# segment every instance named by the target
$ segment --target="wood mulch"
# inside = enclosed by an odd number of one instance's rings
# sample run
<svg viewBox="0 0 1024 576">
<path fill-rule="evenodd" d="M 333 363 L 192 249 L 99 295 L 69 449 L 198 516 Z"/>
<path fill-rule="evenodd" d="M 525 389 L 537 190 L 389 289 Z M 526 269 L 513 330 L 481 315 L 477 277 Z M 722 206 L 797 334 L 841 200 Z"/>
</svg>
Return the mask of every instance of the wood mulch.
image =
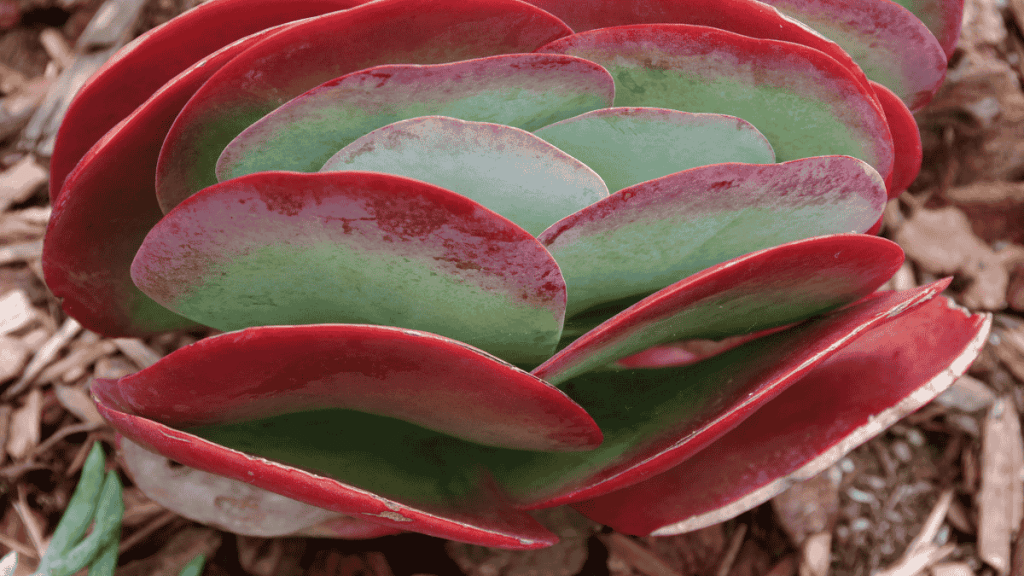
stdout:
<svg viewBox="0 0 1024 576">
<path fill-rule="evenodd" d="M 205 575 L 308 576 L 474 575 L 501 576 L 553 575 L 862 576 L 1024 576 L 1024 456 L 1019 415 L 1024 409 L 1024 77 L 1024 0 L 968 0 L 964 31 L 944 89 L 918 116 L 925 148 L 925 166 L 910 192 L 887 206 L 884 233 L 902 244 L 909 261 L 890 285 L 902 290 L 953 274 L 952 296 L 969 308 L 995 312 L 995 327 L 982 356 L 950 392 L 855 451 L 820 476 L 735 519 L 690 534 L 663 538 L 637 538 L 620 535 L 566 510 L 544 511 L 544 521 L 563 536 L 559 546 L 529 553 L 492 550 L 410 534 L 356 542 L 296 538 L 268 539 L 240 537 L 185 520 L 147 499 L 124 475 L 126 507 L 118 575 L 172 575 L 199 552 L 210 556 Z M 30 134 L 29 119 L 82 52 L 75 46 L 102 0 L 0 0 L 0 503 L 0 554 L 16 549 L 23 558 L 17 574 L 29 574 L 66 505 L 89 447 L 98 441 L 112 454 L 114 436 L 89 401 L 86 389 L 93 378 L 116 378 L 148 366 L 161 356 L 196 339 L 197 335 L 173 334 L 145 340 L 101 338 L 64 316 L 42 281 L 40 254 L 49 209 L 47 201 L 46 130 Z M 196 4 L 197 0 L 141 0 L 141 15 L 127 36 L 139 34 Z"/>
</svg>

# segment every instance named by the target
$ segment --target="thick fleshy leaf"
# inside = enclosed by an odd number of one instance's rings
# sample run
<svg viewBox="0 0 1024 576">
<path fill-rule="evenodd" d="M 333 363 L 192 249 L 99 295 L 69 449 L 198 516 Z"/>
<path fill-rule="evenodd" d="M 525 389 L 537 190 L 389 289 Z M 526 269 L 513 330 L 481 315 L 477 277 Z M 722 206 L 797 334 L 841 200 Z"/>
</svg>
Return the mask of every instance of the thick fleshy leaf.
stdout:
<svg viewBox="0 0 1024 576">
<path fill-rule="evenodd" d="M 895 243 L 876 237 L 856 234 L 819 237 L 762 250 L 705 270 L 658 292 L 619 314 L 578 339 L 532 372 L 537 376 L 557 385 L 573 377 L 666 342 L 691 339 L 716 339 L 763 330 L 800 321 L 859 299 L 873 292 L 894 274 L 903 261 L 903 252 Z"/>
<path fill-rule="evenodd" d="M 762 0 L 788 15 L 807 24 L 841 46 L 860 66 L 868 78 L 888 87 L 912 109 L 918 109 L 928 102 L 944 79 L 947 59 L 943 48 L 924 24 L 907 9 L 890 0 Z"/>
<path fill-rule="evenodd" d="M 331 408 L 355 410 L 396 418 L 473 442 L 516 449 L 550 451 L 591 449 L 601 443 L 601 433 L 588 415 L 561 392 L 540 379 L 461 343 L 431 334 L 390 327 L 358 325 L 317 325 L 254 328 L 212 337 L 176 351 L 145 370 L 122 378 L 103 393 L 108 406 L 179 428 L 254 420 L 285 414 Z"/>
<path fill-rule="evenodd" d="M 283 324 L 354 323 L 391 325 L 428 331 L 464 341 L 515 363 L 539 363 L 550 355 L 558 339 L 564 314 L 565 287 L 556 263 L 540 243 L 521 228 L 459 194 L 414 179 L 376 173 L 356 172 L 317 173 L 263 172 L 209 187 L 167 215 L 147 236 L 132 266 L 132 277 L 142 290 L 165 306 L 201 323 L 227 330 L 249 326 Z"/>
<path fill-rule="evenodd" d="M 298 23 L 247 50 L 211 78 L 182 111 L 171 130 L 157 170 L 158 201 L 165 212 L 195 192 L 216 182 L 215 169 L 217 158 L 225 146 L 244 129 L 285 102 L 325 82 L 362 69 L 383 64 L 430 64 L 466 60 L 499 54 L 531 52 L 546 43 L 570 33 L 564 23 L 545 12 L 517 0 L 394 0 L 375 2 Z"/>
<path fill-rule="evenodd" d="M 128 439 L 119 438 L 119 455 L 136 486 L 148 497 L 169 510 L 203 524 L 216 526 L 236 534 L 266 538 L 305 535 L 320 537 L 353 538 L 373 538 L 397 533 L 401 530 L 354 518 L 303 503 L 240 481 L 182 466 L 173 467 L 167 458 L 150 452 Z"/>
<path fill-rule="evenodd" d="M 878 220 L 887 197 L 881 178 L 866 164 L 853 158 L 836 156 L 811 158 L 771 165 L 721 164 L 691 169 L 624 189 L 558 222 L 538 237 L 557 260 L 568 287 L 570 316 L 602 303 L 651 293 L 706 268 L 747 253 L 783 243 L 825 234 L 865 231 Z"/>
<path fill-rule="evenodd" d="M 222 181 L 254 172 L 272 170 L 317 171 L 336 152 L 370 131 L 401 120 L 434 115 L 513 126 L 529 131 L 588 111 L 611 106 L 614 95 L 614 83 L 607 71 L 595 64 L 566 55 L 512 54 L 431 66 L 403 65 L 379 66 L 356 72 L 326 83 L 290 101 L 246 129 L 225 148 L 217 162 L 217 178 Z"/>
<path fill-rule="evenodd" d="M 153 180 L 163 135 L 167 133 L 174 118 L 195 91 L 218 69 L 270 31 L 255 34 L 230 45 L 186 70 L 169 82 L 101 139 L 66 178 L 63 192 L 55 202 L 44 245 L 42 262 L 47 285 L 55 295 L 63 300 L 63 309 L 90 330 L 111 336 L 144 335 L 193 326 L 193 322 L 174 314 L 153 301 L 136 287 L 129 274 L 130 265 L 145 236 L 163 215 L 156 201 Z"/>
<path fill-rule="evenodd" d="M 602 28 L 638 24 L 654 24 L 675 23 L 709 27 L 741 34 L 748 37 L 768 39 L 801 44 L 825 53 L 848 70 L 867 89 L 867 80 L 859 67 L 841 47 L 808 27 L 786 16 L 767 4 L 753 0 L 688 0 L 684 2 L 677 0 L 590 0 L 584 3 L 577 0 L 525 0 L 563 19 L 576 33 Z"/>
<path fill-rule="evenodd" d="M 543 47 L 538 51 L 571 54 L 599 63 L 611 72 L 616 84 L 615 106 L 649 106 L 696 112 L 720 113 L 740 117 L 754 125 L 770 141 L 778 161 L 831 154 L 856 156 L 872 165 L 884 178 L 892 171 L 893 145 L 883 113 L 872 92 L 835 61 L 820 52 L 798 44 L 751 38 L 730 32 L 689 25 L 643 25 L 600 29 L 563 38 Z"/>
<path fill-rule="evenodd" d="M 633 185 L 687 169 L 710 164 L 733 162 L 764 164 L 776 162 L 774 153 L 766 138 L 749 123 L 736 117 L 713 114 L 696 114 L 657 108 L 609 108 L 591 112 L 544 127 L 534 133 L 584 163 L 600 175 L 612 192 Z"/>
<path fill-rule="evenodd" d="M 514 222 L 533 235 L 537 235 L 562 218 L 607 197 L 608 189 L 599 175 L 580 161 L 538 137 L 521 129 L 497 124 L 473 122 L 438 116 L 429 116 L 396 122 L 357 139 L 328 160 L 322 171 L 362 171 L 388 173 L 425 181 L 468 197 Z"/>
<path fill-rule="evenodd" d="M 986 315 L 972 315 L 940 297 L 907 313 L 880 324 L 834 355 L 715 443 L 673 469 L 629 488 L 573 505 L 592 518 L 626 533 L 666 535 L 690 531 L 728 519 L 777 495 L 794 482 L 813 477 L 853 449 L 935 397 L 967 369 L 983 345 L 992 319 Z"/>
<path fill-rule="evenodd" d="M 52 153 L 50 186 L 51 199 L 55 200 L 66 177 L 94 143 L 144 102 L 164 84 L 200 60 L 241 38 L 284 23 L 355 6 L 367 0 L 288 0 L 212 0 L 192 9 L 162 25 L 147 32 L 120 50 L 82 86 L 65 115 Z"/>
<path fill-rule="evenodd" d="M 872 82 L 872 87 L 885 113 L 896 151 L 893 174 L 888 190 L 890 199 L 897 197 L 911 185 L 916 178 L 922 165 L 923 151 L 919 128 L 913 115 L 904 103 L 891 91 L 880 84 Z"/>
<path fill-rule="evenodd" d="M 543 454 L 491 449 L 487 460 L 498 481 L 526 506 L 541 508 L 597 496 L 638 482 L 673 467 L 715 441 L 861 333 L 895 315 L 935 296 L 948 284 L 946 280 L 911 292 L 875 294 L 858 303 L 746 344 L 690 366 L 660 369 L 589 372 L 565 383 L 562 388 L 592 415 L 604 433 L 604 444 L 590 452 Z"/>
<path fill-rule="evenodd" d="M 399 530 L 409 530 L 470 543 L 507 548 L 541 548 L 557 542 L 557 538 L 526 513 L 512 507 L 483 470 L 466 466 L 446 466 L 445 451 L 450 442 L 459 448 L 473 445 L 399 421 L 357 412 L 332 410 L 284 416 L 243 424 L 182 431 L 145 418 L 120 411 L 108 404 L 107 393 L 117 387 L 113 381 L 96 380 L 92 391 L 100 414 L 120 433 L 149 451 L 161 454 L 183 465 L 250 484 L 301 502 Z"/>
<path fill-rule="evenodd" d="M 964 8 L 964 0 L 895 0 L 899 4 L 909 10 L 928 27 L 929 31 L 936 37 L 942 47 L 947 58 L 951 57 L 955 49 L 959 37 Z"/>
</svg>

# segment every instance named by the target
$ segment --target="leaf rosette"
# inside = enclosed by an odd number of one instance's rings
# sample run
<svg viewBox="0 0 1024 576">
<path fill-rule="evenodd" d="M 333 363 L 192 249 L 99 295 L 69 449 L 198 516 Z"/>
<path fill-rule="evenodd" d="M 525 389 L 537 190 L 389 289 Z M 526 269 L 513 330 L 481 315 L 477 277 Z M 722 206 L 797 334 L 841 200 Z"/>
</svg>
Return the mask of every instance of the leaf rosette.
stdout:
<svg viewBox="0 0 1024 576">
<path fill-rule="evenodd" d="M 943 390 L 976 356 L 990 322 L 936 297 L 947 281 L 900 293 L 876 292 L 904 260 L 898 245 L 873 236 L 886 201 L 907 187 L 920 165 L 920 142 L 910 109 L 924 104 L 940 84 L 962 9 L 953 2 L 871 3 L 871 9 L 842 2 L 607 0 L 582 4 L 565 0 L 213 0 L 142 36 L 115 56 L 78 94 L 60 131 L 52 163 L 53 216 L 43 252 L 46 280 L 68 313 L 102 334 L 139 336 L 204 326 L 226 331 L 183 348 L 137 374 L 92 385 L 99 410 L 124 437 L 124 456 L 142 488 L 163 504 L 203 521 L 234 492 L 257 504 L 227 527 L 247 534 L 369 537 L 405 530 L 493 546 L 534 549 L 557 540 L 526 511 L 566 503 L 620 530 L 646 535 L 690 530 L 743 512 L 825 466 Z M 714 351 L 694 353 L 694 342 L 723 341 Z M 184 472 L 166 467 L 154 452 L 186 466 Z M 819 26 L 832 41 L 793 18 Z"/>
</svg>

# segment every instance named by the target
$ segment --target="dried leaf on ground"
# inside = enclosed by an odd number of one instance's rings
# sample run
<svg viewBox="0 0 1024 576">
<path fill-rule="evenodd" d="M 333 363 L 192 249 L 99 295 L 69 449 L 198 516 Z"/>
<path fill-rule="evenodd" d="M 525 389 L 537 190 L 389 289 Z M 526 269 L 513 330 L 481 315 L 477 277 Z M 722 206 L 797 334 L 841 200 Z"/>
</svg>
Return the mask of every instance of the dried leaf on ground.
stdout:
<svg viewBox="0 0 1024 576">
<path fill-rule="evenodd" d="M 1011 399 L 1003 398 L 993 405 L 986 418 L 983 432 L 981 464 L 981 484 L 976 499 L 979 520 L 978 533 L 978 548 L 980 557 L 1000 574 L 1007 574 L 1010 568 L 1010 556 L 1012 536 L 1024 517 L 1024 485 L 1021 481 L 1024 464 L 1024 444 L 1022 444 L 1020 421 Z"/>
<path fill-rule="evenodd" d="M 935 210 L 920 208 L 915 211 L 894 234 L 894 240 L 901 245 L 909 258 L 913 260 L 925 271 L 940 275 L 957 274 L 972 282 L 963 294 L 963 303 L 971 309 L 998 310 L 1006 306 L 1006 293 L 1009 280 L 1009 272 L 1016 264 L 1024 262 L 1024 247 L 1014 245 L 996 252 L 972 233 L 970 222 L 962 212 L 953 206 Z"/>
</svg>

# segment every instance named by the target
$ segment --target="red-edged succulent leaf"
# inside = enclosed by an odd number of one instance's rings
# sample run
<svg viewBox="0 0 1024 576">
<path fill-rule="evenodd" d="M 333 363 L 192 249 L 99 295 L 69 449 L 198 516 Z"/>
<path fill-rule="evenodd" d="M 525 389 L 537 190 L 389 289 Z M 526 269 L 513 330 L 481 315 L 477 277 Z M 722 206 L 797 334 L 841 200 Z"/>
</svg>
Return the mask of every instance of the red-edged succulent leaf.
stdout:
<svg viewBox="0 0 1024 576">
<path fill-rule="evenodd" d="M 528 453 L 493 449 L 487 460 L 498 481 L 527 507 L 546 507 L 598 496 L 622 488 L 670 469 L 707 446 L 748 417 L 816 366 L 868 329 L 937 295 L 948 283 L 948 279 L 914 291 L 883 294 L 738 347 L 698 363 L 683 367 L 589 372 L 563 384 L 562 388 L 592 415 L 605 434 L 602 446 L 588 453 Z"/>
<path fill-rule="evenodd" d="M 590 417 L 559 390 L 527 373 L 457 341 L 426 333 L 390 327 L 358 325 L 316 325 L 253 328 L 211 337 L 174 352 L 147 369 L 104 386 L 99 394 L 110 408 L 152 419 L 176 428 L 245 421 L 330 408 L 356 410 L 412 422 L 420 426 L 477 443 L 526 450 L 586 450 L 600 445 L 601 434 Z"/>
<path fill-rule="evenodd" d="M 909 10 L 928 27 L 929 31 L 934 35 L 942 47 L 947 58 L 951 57 L 955 49 L 959 37 L 964 8 L 964 0 L 895 0 L 899 4 Z"/>
<path fill-rule="evenodd" d="M 215 171 L 216 160 L 225 146 L 244 129 L 285 102 L 325 82 L 362 69 L 383 64 L 430 64 L 464 60 L 500 54 L 529 52 L 571 32 L 563 23 L 546 12 L 516 0 L 392 0 L 385 2 L 372 2 L 344 11 L 313 18 L 289 27 L 252 47 L 212 77 L 181 112 L 171 130 L 157 170 L 158 199 L 165 212 L 195 192 L 216 182 Z"/>
<path fill-rule="evenodd" d="M 684 2 L 677 0 L 591 0 L 585 3 L 574 0 L 525 0 L 559 17 L 577 33 L 595 29 L 637 24 L 652 24 L 675 23 L 710 27 L 737 33 L 753 38 L 761 38 L 801 44 L 815 49 L 829 56 L 853 74 L 864 87 L 868 87 L 867 80 L 860 68 L 840 46 L 802 24 L 782 14 L 775 8 L 754 0 L 688 0 Z"/>
<path fill-rule="evenodd" d="M 585 164 L 540 138 L 521 129 L 492 123 L 472 122 L 439 116 L 427 116 L 398 122 L 373 131 L 357 139 L 329 159 L 323 167 L 323 171 L 361 171 L 386 173 L 422 180 L 468 197 L 514 222 L 531 234 L 537 235 L 562 218 L 607 197 L 608 189 L 601 177 Z"/>
<path fill-rule="evenodd" d="M 118 437 L 119 457 L 138 488 L 150 498 L 162 506 L 190 519 L 238 534 L 260 537 L 306 536 L 354 539 L 374 538 L 397 533 L 401 530 L 355 518 L 306 504 L 237 480 L 182 466 L 172 466 L 167 458 L 150 452 L 129 439 Z"/>
<path fill-rule="evenodd" d="M 754 251 L 792 241 L 820 235 L 854 231 L 863 232 L 878 220 L 887 197 L 883 184 L 877 173 L 864 163 L 848 156 L 810 158 L 779 164 L 760 165 L 728 163 L 691 169 L 624 189 L 554 224 L 538 238 L 556 258 L 568 288 L 570 316 L 602 303 L 652 293 L 705 268 Z"/>
<path fill-rule="evenodd" d="M 241 481 L 301 502 L 399 530 L 408 530 L 482 545 L 509 548 L 540 548 L 554 544 L 558 539 L 526 513 L 511 506 L 494 485 L 486 471 L 467 463 L 458 466 L 449 464 L 452 447 L 460 449 L 473 445 L 399 421 L 358 412 L 325 410 L 234 425 L 210 426 L 186 432 L 110 407 L 105 394 L 117 386 L 111 381 L 95 380 L 93 390 L 98 411 L 119 432 L 147 450 L 161 454 L 186 466 Z"/>
<path fill-rule="evenodd" d="M 885 178 L 893 170 L 893 145 L 882 109 L 875 100 L 874 93 L 834 60 L 816 50 L 798 44 L 753 38 L 710 28 L 687 25 L 642 25 L 601 29 L 565 37 L 543 47 L 538 51 L 569 54 L 599 63 L 612 74 L 616 85 L 615 105 L 660 107 L 693 112 L 721 113 L 740 117 L 754 125 L 770 141 L 778 161 L 833 154 L 857 157 L 872 165 Z"/>
<path fill-rule="evenodd" d="M 513 126 L 529 131 L 588 111 L 611 106 L 614 95 L 614 81 L 603 68 L 585 60 L 564 55 L 512 54 L 438 65 L 391 65 L 372 67 L 328 82 L 293 99 L 246 129 L 223 150 L 217 164 L 217 177 L 222 181 L 254 172 L 272 170 L 317 171 L 334 154 L 368 132 L 399 120 L 434 115 Z"/>
<path fill-rule="evenodd" d="M 516 363 L 539 363 L 549 356 L 559 338 L 565 306 L 565 285 L 554 259 L 537 240 L 521 228 L 470 199 L 422 181 L 385 174 L 361 172 L 316 173 L 266 172 L 243 177 L 210 187 L 181 204 L 152 229 L 131 267 L 136 284 L 159 303 L 199 322 L 222 329 L 275 324 L 361 323 L 407 327 L 440 334 L 469 343 Z"/>
<path fill-rule="evenodd" d="M 556 385 L 581 374 L 666 342 L 693 339 L 719 339 L 797 322 L 857 300 L 873 292 L 894 274 L 903 261 L 903 252 L 895 243 L 876 237 L 858 234 L 820 237 L 762 250 L 713 267 L 678 282 L 641 301 L 582 336 L 531 373 Z"/>
<path fill-rule="evenodd" d="M 159 90 L 93 146 L 66 179 L 63 194 L 55 201 L 44 245 L 42 262 L 47 284 L 53 293 L 63 300 L 63 309 L 89 329 L 108 336 L 145 335 L 196 325 L 155 303 L 133 284 L 129 272 L 131 263 L 146 234 L 163 217 L 155 198 L 154 175 L 163 135 L 167 133 L 175 116 L 196 90 L 217 70 L 257 40 L 267 35 L 268 31 L 255 34 L 228 46 L 184 71 Z"/>
<path fill-rule="evenodd" d="M 890 0 L 763 0 L 782 12 L 807 24 L 841 46 L 860 66 L 868 78 L 888 87 L 912 109 L 918 109 L 929 101 L 945 77 L 947 57 L 942 47 L 925 25 L 907 9 Z"/>
<path fill-rule="evenodd" d="M 629 488 L 573 505 L 589 517 L 627 533 L 665 535 L 689 531 L 726 520 L 777 495 L 794 482 L 813 477 L 854 448 L 934 398 L 967 369 L 983 345 L 992 319 L 986 315 L 972 315 L 940 297 L 900 316 L 884 321 L 827 360 L 716 442 L 675 468 Z"/>
<path fill-rule="evenodd" d="M 600 175 L 612 192 L 639 183 L 698 166 L 729 162 L 764 164 L 776 162 L 774 153 L 766 138 L 749 123 L 736 117 L 714 114 L 697 114 L 657 108 L 607 108 L 586 113 L 536 130 L 536 135 L 581 161 Z"/>
<path fill-rule="evenodd" d="M 893 173 L 888 189 L 890 199 L 897 197 L 911 185 L 916 178 L 922 165 L 923 151 L 919 128 L 913 115 L 904 103 L 891 91 L 880 84 L 872 82 L 872 87 L 885 113 L 896 152 Z"/>
<path fill-rule="evenodd" d="M 159 87 L 206 56 L 239 39 L 283 23 L 347 8 L 360 4 L 367 0 L 290 0 L 284 3 L 277 0 L 215 0 L 205 3 L 144 34 L 123 48 L 86 82 L 76 95 L 63 120 L 51 159 L 50 197 L 55 200 L 66 177 L 94 143 L 152 95 Z"/>
</svg>

